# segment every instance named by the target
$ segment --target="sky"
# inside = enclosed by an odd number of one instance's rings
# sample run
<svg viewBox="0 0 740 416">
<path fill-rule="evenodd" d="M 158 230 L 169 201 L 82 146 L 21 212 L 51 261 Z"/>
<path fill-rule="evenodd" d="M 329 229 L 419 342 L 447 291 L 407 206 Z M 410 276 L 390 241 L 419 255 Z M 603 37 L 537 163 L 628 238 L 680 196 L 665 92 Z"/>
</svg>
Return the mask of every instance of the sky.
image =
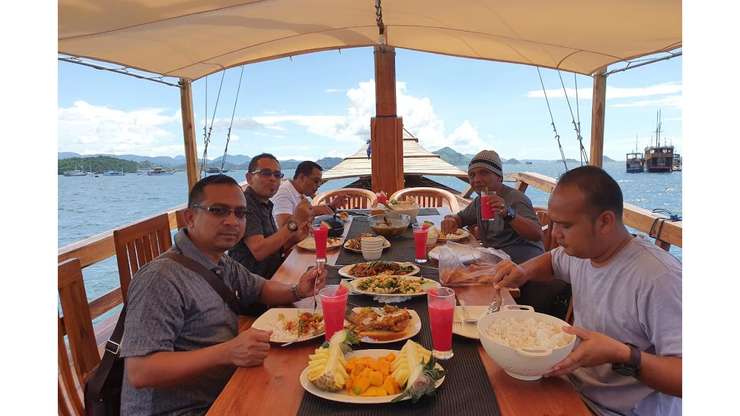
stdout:
<svg viewBox="0 0 740 416">
<path fill-rule="evenodd" d="M 370 119 L 374 114 L 373 48 L 357 48 L 297 56 L 245 66 L 240 88 L 241 67 L 226 70 L 220 96 L 218 91 L 222 76 L 221 72 L 192 83 L 199 153 L 203 156 L 203 124 L 213 125 L 208 154 L 211 159 L 224 153 L 228 127 L 232 127 L 228 153 L 251 155 L 267 151 L 283 159 L 317 159 L 327 156 L 344 157 L 356 151 L 370 136 Z M 429 151 L 449 146 L 463 153 L 475 153 L 484 148 L 496 150 L 504 158 L 531 159 L 560 159 L 560 155 L 536 67 L 461 58 L 397 49 L 396 62 L 398 112 L 406 127 Z M 178 89 L 144 80 L 59 61 L 58 66 L 58 150 L 88 154 L 134 154 L 152 156 L 184 155 Z M 625 153 L 649 144 L 656 128 L 656 111 L 662 110 L 663 136 L 681 152 L 682 57 L 610 75 L 607 81 L 607 100 L 604 154 L 623 161 Z M 540 70 L 566 157 L 578 159 L 579 147 L 572 120 L 579 120 L 585 148 L 589 148 L 592 78 L 565 72 L 559 73 L 566 88 L 565 94 L 557 70 Z M 574 114 L 571 119 L 566 93 Z"/>
</svg>

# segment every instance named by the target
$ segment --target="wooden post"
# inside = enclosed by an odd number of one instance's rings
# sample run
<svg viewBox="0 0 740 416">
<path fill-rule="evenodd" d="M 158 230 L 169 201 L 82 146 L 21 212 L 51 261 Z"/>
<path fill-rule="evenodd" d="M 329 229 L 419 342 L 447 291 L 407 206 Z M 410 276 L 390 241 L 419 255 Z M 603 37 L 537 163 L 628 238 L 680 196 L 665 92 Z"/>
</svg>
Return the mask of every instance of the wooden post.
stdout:
<svg viewBox="0 0 740 416">
<path fill-rule="evenodd" d="M 194 117 L 193 113 L 191 81 L 183 79 L 180 80 L 181 100 L 181 107 L 183 130 L 187 176 L 188 176 L 188 190 L 190 190 L 200 178 L 200 174 L 198 164 L 197 147 L 195 137 Z"/>
<path fill-rule="evenodd" d="M 606 75 L 604 75 L 605 69 L 595 74 L 594 74 L 592 106 L 591 134 L 590 149 L 590 164 L 594 166 L 602 167 L 603 163 L 603 151 L 605 112 L 606 90 Z"/>
<path fill-rule="evenodd" d="M 395 65 L 395 48 L 384 46 L 376 46 L 374 52 L 375 65 L 376 117 L 371 118 L 371 186 L 373 191 L 378 192 L 382 190 L 389 195 L 404 187 L 403 161 L 403 141 L 402 137 L 403 125 L 402 119 L 397 117 Z"/>
</svg>

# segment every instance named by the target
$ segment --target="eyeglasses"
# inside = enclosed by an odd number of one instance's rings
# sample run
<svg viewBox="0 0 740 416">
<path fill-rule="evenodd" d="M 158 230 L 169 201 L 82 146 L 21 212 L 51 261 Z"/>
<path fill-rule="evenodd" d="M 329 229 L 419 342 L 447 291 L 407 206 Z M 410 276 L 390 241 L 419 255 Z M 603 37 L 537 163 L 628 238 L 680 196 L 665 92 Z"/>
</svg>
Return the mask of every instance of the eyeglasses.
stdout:
<svg viewBox="0 0 740 416">
<path fill-rule="evenodd" d="M 244 207 L 239 207 L 232 209 L 228 207 L 221 205 L 201 206 L 203 205 L 193 205 L 193 208 L 203 209 L 212 215 L 216 217 L 222 218 L 227 217 L 232 211 L 237 219 L 244 219 L 247 214 L 247 209 Z"/>
<path fill-rule="evenodd" d="M 267 177 L 272 176 L 276 178 L 277 179 L 281 179 L 285 176 L 284 175 L 281 171 L 273 171 L 269 169 L 262 169 L 260 170 L 256 170 L 249 172 L 256 175 L 258 175 L 257 174 L 263 177 Z"/>
</svg>

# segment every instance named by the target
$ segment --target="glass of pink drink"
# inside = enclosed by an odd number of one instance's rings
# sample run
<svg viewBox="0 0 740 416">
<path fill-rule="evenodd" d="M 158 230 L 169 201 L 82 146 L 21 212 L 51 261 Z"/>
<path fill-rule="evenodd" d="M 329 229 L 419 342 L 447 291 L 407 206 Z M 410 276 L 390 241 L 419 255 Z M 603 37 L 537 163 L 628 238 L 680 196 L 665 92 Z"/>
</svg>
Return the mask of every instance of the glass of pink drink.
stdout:
<svg viewBox="0 0 740 416">
<path fill-rule="evenodd" d="M 427 262 L 426 243 L 427 242 L 428 230 L 419 224 L 413 224 L 413 233 L 415 245 L 415 262 L 422 264 Z"/>
<path fill-rule="evenodd" d="M 432 334 L 433 350 L 433 355 L 438 359 L 448 359 L 453 357 L 452 344 L 452 331 L 455 301 L 455 293 L 451 288 L 444 287 L 430 289 L 427 293 L 428 297 L 428 308 L 430 324 Z"/>
<path fill-rule="evenodd" d="M 328 227 L 323 224 L 317 226 L 313 227 L 313 234 L 315 242 L 316 248 L 316 258 L 317 262 L 326 262 L 326 255 L 328 235 Z"/>
<path fill-rule="evenodd" d="M 483 191 L 480 196 L 480 211 L 481 219 L 485 221 L 493 219 L 493 211 L 490 205 L 490 193 L 487 191 Z"/>
<path fill-rule="evenodd" d="M 345 312 L 348 296 L 348 289 L 339 285 L 328 285 L 319 291 L 319 295 L 322 307 L 325 330 L 325 338 L 328 342 L 334 333 L 344 328 L 344 322 Z"/>
</svg>

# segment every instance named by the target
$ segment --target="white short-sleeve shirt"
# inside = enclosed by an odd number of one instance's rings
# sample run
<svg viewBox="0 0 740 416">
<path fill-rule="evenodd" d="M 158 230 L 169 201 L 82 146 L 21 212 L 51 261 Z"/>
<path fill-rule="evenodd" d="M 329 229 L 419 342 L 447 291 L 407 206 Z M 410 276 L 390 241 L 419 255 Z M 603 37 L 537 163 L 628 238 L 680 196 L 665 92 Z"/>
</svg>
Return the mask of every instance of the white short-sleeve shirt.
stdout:
<svg viewBox="0 0 740 416">
<path fill-rule="evenodd" d="M 273 204 L 273 217 L 277 220 L 277 216 L 281 214 L 293 214 L 296 207 L 300 202 L 302 197 L 301 193 L 297 191 L 290 180 L 284 180 L 281 184 L 276 194 L 270 199 Z"/>
</svg>

